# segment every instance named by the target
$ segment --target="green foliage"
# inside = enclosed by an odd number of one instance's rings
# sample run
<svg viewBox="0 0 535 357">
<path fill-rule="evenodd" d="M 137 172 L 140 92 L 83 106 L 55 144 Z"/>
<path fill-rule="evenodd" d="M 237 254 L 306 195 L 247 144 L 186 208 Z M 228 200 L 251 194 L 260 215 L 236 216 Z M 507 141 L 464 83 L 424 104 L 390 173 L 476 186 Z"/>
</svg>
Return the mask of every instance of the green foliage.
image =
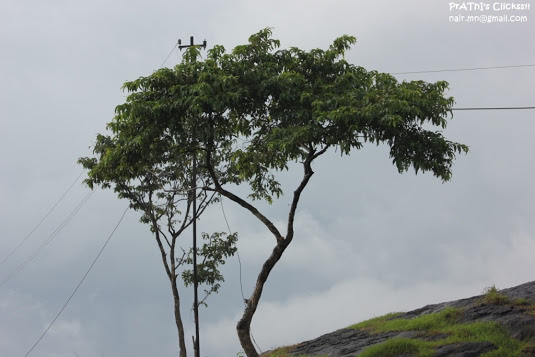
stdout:
<svg viewBox="0 0 535 357">
<path fill-rule="evenodd" d="M 313 160 L 331 147 L 340 149 L 341 154 L 349 154 L 352 149 L 359 149 L 367 142 L 387 144 L 390 148 L 390 157 L 400 173 L 413 167 L 415 171 L 430 171 L 445 182 L 451 178 L 451 168 L 456 154 L 469 151 L 467 146 L 446 140 L 440 132 L 423 129 L 425 123 L 445 129 L 454 102 L 452 97 L 445 97 L 447 82 L 428 83 L 421 81 L 399 82 L 391 75 L 368 70 L 348 63 L 343 55 L 357 39 L 350 36 L 341 36 L 326 50 L 278 49 L 280 42 L 271 38 L 271 29 L 265 29 L 250 37 L 249 44 L 238 46 L 229 55 L 221 45 L 210 50 L 205 60 L 200 60 L 199 48 L 190 47 L 181 62 L 172 69 L 163 68 L 146 77 L 124 83 L 123 89 L 129 92 L 126 103 L 117 106 L 115 118 L 108 125 L 111 135 L 98 135 L 95 147 L 96 158 L 82 158 L 78 161 L 89 170 L 88 185 L 114 186 L 120 196 L 124 196 L 122 184 L 130 185 L 132 181 L 145 179 L 150 172 L 161 178 L 160 183 L 173 179 L 181 187 L 185 187 L 190 176 L 192 155 L 196 155 L 200 165 L 199 175 L 205 187 L 213 187 L 214 182 L 239 184 L 247 182 L 251 188 L 251 198 L 269 201 L 283 193 L 272 171 L 286 170 L 290 161 Z"/>
<path fill-rule="evenodd" d="M 89 187 L 100 186 L 114 189 L 118 196 L 129 200 L 131 208 L 141 213 L 140 221 L 148 225 L 165 257 L 164 263 L 169 278 L 174 280 L 178 273 L 176 265 L 191 264 L 191 259 L 178 259 L 175 255 L 178 237 L 199 217 L 210 204 L 217 202 L 219 198 L 215 193 L 200 189 L 192 190 L 193 164 L 194 158 L 202 164 L 209 144 L 211 162 L 218 167 L 214 171 L 222 182 L 234 182 L 234 173 L 223 164 L 229 161 L 228 156 L 233 143 L 232 138 L 235 133 L 226 132 L 237 122 L 225 117 L 225 125 L 220 125 L 225 111 L 243 96 L 233 74 L 224 70 L 223 47 L 217 46 L 209 51 L 206 61 L 199 62 L 200 53 L 198 48 L 192 46 L 186 51 L 182 62 L 172 69 L 162 68 L 149 76 L 126 82 L 122 88 L 129 93 L 125 103 L 117 106 L 113 120 L 107 125 L 108 135 L 98 134 L 94 149 L 94 157 L 79 158 L 79 163 L 88 170 L 88 178 L 84 181 Z M 209 285 L 207 293 L 217 292 L 223 277 L 217 268 L 224 260 L 235 252 L 236 234 L 224 238 L 224 234 L 214 233 L 199 251 L 203 262 L 199 267 L 200 282 Z M 196 172 L 197 179 L 196 186 L 209 186 L 214 184 L 210 174 L 202 165 L 197 165 Z M 197 216 L 193 217 L 192 206 L 193 199 L 198 202 Z M 188 284 L 190 270 L 184 270 L 182 276 Z M 208 131 L 211 143 L 205 138 Z"/>
<path fill-rule="evenodd" d="M 205 291 L 205 298 L 199 303 L 206 306 L 205 299 L 212 293 L 217 293 L 220 287 L 219 282 L 224 282 L 224 278 L 217 267 L 225 264 L 225 259 L 234 255 L 237 250 L 236 246 L 237 238 L 237 233 L 228 235 L 223 232 L 217 232 L 210 235 L 203 232 L 202 235 L 203 240 L 207 242 L 197 249 L 197 254 L 201 262 L 197 261 L 197 276 L 199 284 L 206 284 L 211 288 Z M 191 269 L 187 269 L 182 272 L 182 277 L 186 286 L 194 284 L 193 273 Z M 193 258 L 192 254 L 193 250 L 191 248 L 187 255 L 182 258 L 184 263 L 193 264 Z"/>
<path fill-rule="evenodd" d="M 266 177 L 265 173 L 268 169 L 285 170 L 289 161 L 303 161 L 312 153 L 316 153 L 327 147 L 338 147 L 342 154 L 349 154 L 352 149 L 360 149 L 365 142 L 384 143 L 390 146 L 390 155 L 399 172 L 407 171 L 411 165 L 417 171 L 429 171 L 446 182 L 451 178 L 451 166 L 456 154 L 469 151 L 467 146 L 446 140 L 439 131 L 424 130 L 422 125 L 428 123 L 445 129 L 454 99 L 443 96 L 447 86 L 447 82 L 426 83 L 422 81 L 399 82 L 391 75 L 367 70 L 350 64 L 343 59 L 344 53 L 356 40 L 349 36 L 339 37 L 327 51 L 315 49 L 308 52 L 295 48 L 259 54 L 259 47 L 263 49 L 276 47 L 269 41 L 269 32 L 265 32 L 250 45 L 240 47 L 238 52 L 243 56 L 244 64 L 251 72 L 246 75 L 261 80 L 253 91 L 257 92 L 266 114 L 253 116 L 249 122 L 249 130 L 245 135 L 253 133 L 250 145 L 236 154 L 235 159 L 243 177 L 250 180 L 256 195 Z M 252 58 L 253 64 L 246 64 Z"/>
<path fill-rule="evenodd" d="M 327 50 L 317 49 L 305 51 L 298 48 L 280 49 L 280 41 L 271 38 L 272 30 L 267 28 L 251 36 L 248 44 L 238 46 L 228 54 L 221 45 L 211 49 L 205 59 L 200 59 L 200 49 L 192 46 L 185 52 L 182 62 L 171 68 L 162 68 L 145 77 L 124 83 L 123 88 L 128 94 L 126 102 L 116 107 L 114 119 L 107 125 L 109 134 L 97 136 L 93 157 L 80 158 L 79 163 L 88 170 L 87 185 L 114 189 L 120 198 L 128 199 L 132 208 L 142 213 L 141 222 L 148 224 L 159 245 L 169 279 L 176 280 L 176 262 L 189 264 L 188 258 L 176 259 L 177 238 L 222 194 L 232 197 L 223 187 L 247 184 L 250 188 L 250 198 L 269 202 L 283 194 L 276 173 L 287 169 L 292 161 L 305 164 L 305 177 L 296 200 L 313 172 L 310 164 L 329 149 L 337 150 L 345 156 L 369 143 L 388 145 L 391 160 L 401 174 L 412 167 L 417 172 L 430 172 L 443 181 L 451 179 L 453 162 L 457 154 L 469 152 L 466 145 L 447 140 L 441 132 L 446 126 L 454 100 L 446 96 L 447 82 L 398 81 L 391 75 L 368 70 L 346 62 L 344 55 L 356 41 L 354 37 L 345 35 L 335 40 Z M 222 278 L 217 268 L 232 252 L 232 235 L 224 239 L 216 233 L 199 252 L 205 259 L 200 267 L 205 283 L 212 286 L 207 292 L 217 291 Z M 196 166 L 197 190 L 191 190 L 194 162 Z M 199 213 L 194 218 L 191 208 L 193 200 L 199 201 Z M 191 277 L 187 271 L 181 276 L 188 282 Z M 259 217 L 257 209 L 249 205 L 248 209 Z M 243 206 L 249 204 L 240 198 L 235 200 Z M 163 249 L 166 245 L 171 253 L 168 258 Z M 284 239 L 276 234 L 278 242 Z M 296 209 L 292 206 L 291 218 Z"/>
</svg>

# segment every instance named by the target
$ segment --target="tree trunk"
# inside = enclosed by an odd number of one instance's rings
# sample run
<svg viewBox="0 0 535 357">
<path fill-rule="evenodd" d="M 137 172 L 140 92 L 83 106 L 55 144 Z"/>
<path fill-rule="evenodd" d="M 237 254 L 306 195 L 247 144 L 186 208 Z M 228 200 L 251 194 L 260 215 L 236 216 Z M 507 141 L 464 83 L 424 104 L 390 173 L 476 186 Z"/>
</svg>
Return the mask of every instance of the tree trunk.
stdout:
<svg viewBox="0 0 535 357">
<path fill-rule="evenodd" d="M 304 174 L 302 181 L 294 192 L 292 203 L 288 216 L 288 228 L 286 237 L 283 237 L 273 223 L 263 215 L 253 206 L 241 198 L 224 189 L 219 182 L 216 174 L 211 163 L 211 155 L 210 151 L 207 152 L 206 161 L 206 166 L 210 174 L 214 181 L 215 191 L 237 203 L 248 210 L 262 222 L 272 232 L 276 239 L 277 243 L 268 259 L 264 262 L 263 266 L 258 276 L 254 290 L 250 298 L 246 303 L 246 307 L 243 314 L 236 327 L 240 343 L 247 357 L 260 357 L 255 348 L 251 337 L 250 330 L 251 323 L 261 297 L 264 285 L 268 278 L 271 271 L 283 254 L 285 250 L 292 241 L 294 234 L 294 220 L 297 207 L 302 192 L 308 183 L 314 173 L 311 167 L 312 160 L 325 153 L 329 146 L 327 145 L 317 153 L 311 144 L 307 159 L 303 162 Z"/>
<path fill-rule="evenodd" d="M 242 316 L 237 325 L 237 333 L 242 347 L 247 357 L 259 357 L 258 353 L 255 348 L 251 338 L 250 330 L 251 322 L 258 305 L 263 289 L 263 287 L 271 271 L 280 258 L 291 241 L 291 239 L 285 239 L 277 244 L 269 257 L 265 262 L 257 278 L 257 281 L 253 292 L 249 300 Z"/>
<path fill-rule="evenodd" d="M 186 349 L 184 328 L 181 317 L 180 308 L 180 300 L 177 286 L 176 285 L 176 276 L 174 276 L 171 281 L 174 303 L 174 308 L 175 320 L 178 332 L 179 348 L 180 353 L 179 356 L 182 357 L 187 357 L 187 353 Z"/>
<path fill-rule="evenodd" d="M 277 243 L 268 259 L 265 262 L 258 276 L 254 290 L 249 300 L 242 316 L 237 325 L 237 333 L 242 347 L 248 357 L 259 357 L 259 356 L 253 344 L 250 334 L 250 328 L 252 320 L 260 299 L 264 285 L 267 280 L 270 273 L 283 254 L 286 249 L 293 239 L 294 233 L 293 227 L 296 209 L 302 192 L 308 183 L 314 173 L 311 167 L 312 161 L 327 150 L 327 146 L 317 153 L 312 148 L 307 158 L 303 163 L 304 169 L 304 175 L 300 184 L 294 193 L 292 202 L 288 217 L 288 228 L 286 237 L 282 238 L 278 231 L 268 219 L 256 212 L 251 211 L 265 223 L 267 222 L 266 226 L 272 231 L 277 239 Z"/>
<path fill-rule="evenodd" d="M 161 255 L 162 260 L 166 273 L 171 284 L 172 294 L 173 294 L 174 306 L 175 322 L 178 330 L 179 352 L 179 357 L 187 357 L 186 345 L 184 335 L 184 329 L 181 317 L 180 308 L 180 301 L 178 289 L 176 281 L 177 281 L 177 276 L 175 270 L 174 244 L 176 236 L 171 247 L 171 265 L 170 267 L 167 261 L 167 255 L 161 240 L 157 222 L 154 214 L 151 215 L 153 225 L 155 232 L 155 236 Z"/>
</svg>

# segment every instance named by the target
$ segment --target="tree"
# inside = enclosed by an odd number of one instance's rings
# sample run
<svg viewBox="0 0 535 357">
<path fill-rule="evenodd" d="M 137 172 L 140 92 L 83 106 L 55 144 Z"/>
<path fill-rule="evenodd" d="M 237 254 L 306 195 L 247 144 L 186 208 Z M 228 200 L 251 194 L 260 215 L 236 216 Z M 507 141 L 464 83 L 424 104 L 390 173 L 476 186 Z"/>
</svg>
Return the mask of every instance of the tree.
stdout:
<svg viewBox="0 0 535 357">
<path fill-rule="evenodd" d="M 217 193 L 193 189 L 200 180 L 202 186 L 210 185 L 211 179 L 205 172 L 197 170 L 197 182 L 192 182 L 193 156 L 198 154 L 194 137 L 197 115 L 195 105 L 189 99 L 197 89 L 195 85 L 197 73 L 196 65 L 191 63 L 191 56 L 198 56 L 196 49 L 191 49 L 184 57 L 184 61 L 173 70 L 166 69 L 155 72 L 152 76 L 125 83 L 124 88 L 131 92 L 126 103 L 117 107 L 114 119 L 107 125 L 112 135 L 98 135 L 94 149 L 95 157 L 78 159 L 85 169 L 89 169 L 86 183 L 91 188 L 97 185 L 107 188 L 113 187 L 118 196 L 130 200 L 130 208 L 141 212 L 141 222 L 148 224 L 160 251 L 163 264 L 170 283 L 173 297 L 175 322 L 177 327 L 180 356 L 186 357 L 186 347 L 181 313 L 179 289 L 177 280 L 181 276 L 186 286 L 193 284 L 193 273 L 185 266 L 191 266 L 193 249 L 182 249 L 178 239 L 203 213 L 210 204 L 218 201 Z M 225 279 L 217 268 L 236 252 L 237 233 L 227 235 L 224 231 L 210 234 L 201 233 L 205 243 L 196 250 L 202 261 L 197 264 L 199 284 L 207 285 L 206 294 L 199 304 L 206 305 L 205 300 L 211 293 L 218 292 L 221 283 Z M 162 127 L 162 119 L 179 118 L 172 126 Z M 197 215 L 193 217 L 192 206 L 195 199 L 198 203 Z M 176 84 L 174 93 L 169 87 L 172 83 Z"/>
<path fill-rule="evenodd" d="M 206 60 L 157 71 L 152 76 L 125 84 L 137 101 L 147 102 L 163 114 L 153 117 L 150 111 L 140 112 L 135 121 L 116 122 L 117 131 L 135 132 L 140 141 L 134 159 L 141 172 L 145 172 L 145 156 L 164 165 L 185 167 L 192 152 L 197 157 L 203 180 L 202 190 L 204 197 L 223 196 L 235 202 L 258 218 L 274 236 L 274 247 L 258 275 L 255 286 L 237 326 L 238 337 L 247 357 L 258 356 L 250 336 L 250 326 L 270 273 L 293 239 L 295 214 L 302 194 L 314 173 L 312 163 L 331 148 L 346 156 L 366 143 L 384 144 L 390 146 L 390 157 L 401 174 L 413 167 L 416 173 L 430 171 L 444 182 L 450 180 L 452 165 L 457 153 L 468 152 L 468 146 L 446 140 L 442 133 L 423 127 L 446 127 L 454 98 L 445 97 L 447 82 L 426 83 L 422 81 L 398 82 L 393 76 L 352 65 L 344 59 L 344 54 L 356 40 L 350 36 L 341 36 L 326 50 L 315 49 L 307 52 L 296 48 L 278 50 L 280 42 L 271 38 L 271 29 L 265 29 L 251 36 L 248 44 L 237 47 L 228 55 L 221 46 L 211 50 Z M 302 164 L 303 171 L 292 197 L 284 234 L 253 205 L 255 200 L 271 201 L 283 194 L 275 174 L 288 169 L 291 162 Z M 240 184 L 249 184 L 251 191 L 249 197 L 241 197 L 234 188 Z M 180 185 L 169 190 L 179 192 L 185 187 Z"/>
<path fill-rule="evenodd" d="M 390 147 L 390 157 L 401 174 L 412 166 L 416 173 L 430 171 L 444 182 L 450 180 L 453 161 L 457 153 L 468 153 L 468 146 L 446 140 L 440 131 L 425 130 L 424 125 L 445 128 L 454 100 L 445 96 L 447 82 L 426 83 L 422 81 L 399 82 L 392 76 L 349 64 L 343 57 L 346 50 L 356 42 L 355 37 L 343 36 L 335 40 L 328 50 L 315 49 L 308 52 L 295 48 L 275 51 L 280 42 L 271 39 L 271 31 L 267 29 L 251 36 L 249 45 L 236 47 L 233 54 L 243 70 L 245 82 L 250 83 L 250 93 L 258 93 L 254 103 L 262 103 L 262 109 L 254 112 L 248 120 L 248 130 L 241 132 L 250 141 L 246 147 L 236 150 L 233 156 L 233 164 L 241 179 L 250 183 L 254 198 L 264 198 L 268 200 L 282 193 L 272 173 L 287 169 L 290 162 L 301 163 L 304 172 L 294 192 L 288 213 L 286 234 L 281 233 L 269 219 L 262 214 L 250 203 L 226 189 L 213 169 L 209 150 L 206 159 L 206 165 L 215 186 L 206 188 L 227 197 L 248 210 L 262 222 L 275 238 L 275 246 L 263 265 L 241 319 L 237 325 L 239 340 L 248 357 L 258 356 L 250 337 L 250 325 L 270 273 L 294 237 L 294 217 L 301 195 L 314 173 L 311 163 L 330 149 L 338 149 L 342 155 L 348 155 L 352 150 L 359 149 L 366 143 L 385 144 Z"/>
</svg>

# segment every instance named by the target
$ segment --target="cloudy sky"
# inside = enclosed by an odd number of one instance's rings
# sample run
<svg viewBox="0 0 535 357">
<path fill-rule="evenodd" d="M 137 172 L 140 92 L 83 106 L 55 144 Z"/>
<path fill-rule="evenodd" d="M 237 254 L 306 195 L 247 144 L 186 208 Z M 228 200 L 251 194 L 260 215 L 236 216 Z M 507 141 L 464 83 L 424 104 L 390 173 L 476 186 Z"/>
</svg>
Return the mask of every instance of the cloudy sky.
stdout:
<svg viewBox="0 0 535 357">
<path fill-rule="evenodd" d="M 90 146 L 112 118 L 115 106 L 124 102 L 125 94 L 119 89 L 125 81 L 150 74 L 160 67 L 179 38 L 187 41 L 190 36 L 231 49 L 262 28 L 272 27 L 283 47 L 325 48 L 342 33 L 357 36 L 358 42 L 345 58 L 354 64 L 389 73 L 535 64 L 535 2 L 525 11 L 493 10 L 462 9 L 462 2 L 417 0 L 253 1 L 125 1 L 0 0 L 0 262 L 21 243 L 83 170 L 75 160 L 91 154 Z M 270 277 L 251 329 L 260 350 L 300 342 L 373 316 L 478 294 L 491 285 L 504 288 L 533 280 L 535 241 L 535 168 L 533 142 L 534 110 L 456 111 L 444 135 L 470 146 L 471 152 L 455 161 L 453 181 L 443 184 L 430 175 L 398 174 L 384 147 L 369 146 L 344 158 L 331 151 L 315 163 L 315 175 L 304 193 L 298 210 L 296 237 Z M 171 293 L 154 240 L 135 212 L 129 211 L 96 265 L 54 325 L 30 356 L 178 356 Z M 108 191 L 96 191 L 56 237 L 45 243 L 90 191 L 78 181 L 56 208 L 22 246 L 0 266 L 0 281 L 4 281 L 43 244 L 42 252 L 0 288 L 0 356 L 24 356 L 61 309 L 117 223 L 127 204 Z M 535 106 L 535 66 L 490 70 L 395 74 L 399 80 L 447 80 L 457 108 Z M 203 357 L 234 356 L 241 350 L 234 327 L 242 311 L 239 262 L 234 257 L 225 267 L 226 284 L 208 301 L 209 307 L 201 311 L 201 349 Z M 233 203 L 223 202 L 231 229 L 239 232 L 243 291 L 249 296 L 259 269 L 275 242 L 266 229 Z M 474 23 L 449 21 L 451 16 L 480 16 L 525 16 L 528 22 Z M 226 230 L 220 206 L 214 206 L 201 222 L 200 230 Z M 271 206 L 260 206 L 283 229 L 289 194 Z M 182 289 L 183 312 L 189 348 L 192 334 L 191 291 Z M 291 192 L 299 180 L 300 168 L 282 175 L 285 190 Z M 173 51 L 164 65 L 169 67 L 181 60 L 180 53 Z"/>
</svg>

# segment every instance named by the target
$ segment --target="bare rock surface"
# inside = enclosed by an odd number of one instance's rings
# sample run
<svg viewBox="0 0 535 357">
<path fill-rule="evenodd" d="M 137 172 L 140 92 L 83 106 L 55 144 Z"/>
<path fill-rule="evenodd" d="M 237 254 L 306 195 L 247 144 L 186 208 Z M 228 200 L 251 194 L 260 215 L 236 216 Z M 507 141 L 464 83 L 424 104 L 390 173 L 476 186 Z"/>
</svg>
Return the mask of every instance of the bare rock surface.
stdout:
<svg viewBox="0 0 535 357">
<path fill-rule="evenodd" d="M 517 339 L 531 342 L 535 344 L 535 316 L 527 311 L 522 305 L 511 303 L 521 298 L 531 303 L 535 303 L 535 281 L 515 287 L 501 290 L 499 293 L 508 297 L 510 301 L 500 304 L 482 304 L 483 295 L 427 306 L 401 314 L 395 318 L 413 318 L 432 313 L 438 312 L 448 307 L 463 308 L 463 314 L 460 322 L 465 323 L 479 321 L 493 321 L 500 324 L 510 331 L 511 337 Z M 373 334 L 363 330 L 347 329 L 342 329 L 297 345 L 291 350 L 291 354 L 295 356 L 303 355 L 312 356 L 347 357 L 357 356 L 368 347 L 396 337 L 413 338 L 421 338 L 421 332 L 412 331 L 398 332 L 388 332 Z M 496 346 L 490 342 L 471 342 L 441 346 L 436 349 L 436 356 L 449 356 L 466 357 L 479 356 L 484 353 L 494 350 Z"/>
<path fill-rule="evenodd" d="M 489 342 L 472 342 L 470 343 L 454 344 L 442 346 L 438 348 L 435 357 L 475 357 L 479 356 L 483 353 L 489 352 L 497 348 L 495 345 Z"/>
</svg>

